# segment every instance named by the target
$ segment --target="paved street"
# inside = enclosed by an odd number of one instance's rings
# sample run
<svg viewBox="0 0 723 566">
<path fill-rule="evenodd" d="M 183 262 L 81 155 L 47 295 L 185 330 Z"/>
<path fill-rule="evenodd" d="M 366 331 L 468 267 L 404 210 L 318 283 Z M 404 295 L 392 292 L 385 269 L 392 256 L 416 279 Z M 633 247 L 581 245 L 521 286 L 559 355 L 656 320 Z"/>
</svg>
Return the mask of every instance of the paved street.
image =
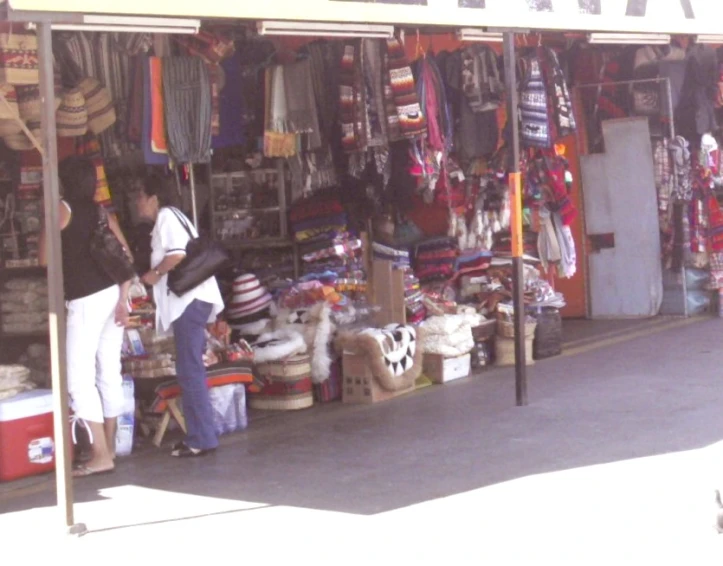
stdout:
<svg viewBox="0 0 723 566">
<path fill-rule="evenodd" d="M 258 417 L 246 432 L 224 438 L 220 452 L 203 460 L 178 461 L 149 448 L 119 462 L 116 474 L 76 480 L 76 519 L 86 524 L 91 532 L 77 540 L 60 536 L 51 475 L 0 486 L 0 529 L 3 551 L 23 557 L 43 540 L 58 558 L 68 556 L 81 566 L 110 553 L 111 559 L 175 560 L 181 565 L 197 557 L 210 565 L 215 559 L 248 564 L 278 564 L 301 560 L 321 564 L 474 564 L 497 565 L 683 564 L 720 566 L 723 562 L 723 537 L 714 531 L 714 489 L 723 485 L 723 319 L 566 323 L 566 354 L 530 367 L 529 407 L 515 408 L 513 369 L 495 369 L 450 385 L 429 387 L 388 403 L 365 407 L 331 404 L 300 413 Z"/>
</svg>

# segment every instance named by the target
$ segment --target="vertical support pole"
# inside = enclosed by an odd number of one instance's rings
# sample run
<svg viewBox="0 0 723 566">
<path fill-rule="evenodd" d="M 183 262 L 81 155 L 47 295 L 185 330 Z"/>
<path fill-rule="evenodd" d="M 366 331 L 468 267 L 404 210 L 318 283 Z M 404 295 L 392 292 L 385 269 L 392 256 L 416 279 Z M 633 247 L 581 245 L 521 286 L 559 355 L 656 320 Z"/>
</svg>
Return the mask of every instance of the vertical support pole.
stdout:
<svg viewBox="0 0 723 566">
<path fill-rule="evenodd" d="M 189 163 L 189 184 L 191 193 L 192 213 L 194 226 L 199 230 L 197 205 L 196 190 L 195 178 L 194 167 L 193 163 Z"/>
<path fill-rule="evenodd" d="M 515 340 L 515 385 L 517 406 L 527 405 L 527 385 L 525 341 L 524 275 L 523 264 L 522 201 L 520 163 L 520 144 L 518 122 L 518 99 L 516 75 L 514 33 L 509 31 L 504 33 L 503 51 L 508 105 L 507 111 L 512 135 L 512 160 L 509 173 L 509 184 L 511 204 L 511 221 L 513 284 L 513 297 Z"/>
<path fill-rule="evenodd" d="M 57 171 L 57 140 L 55 114 L 55 101 L 51 28 L 49 23 L 39 23 L 37 27 L 40 73 L 39 85 L 42 105 L 41 109 L 43 181 L 45 231 L 46 231 L 50 350 L 51 374 L 53 401 L 56 474 L 57 505 L 61 513 L 65 528 L 77 533 L 85 527 L 74 525 L 73 492 L 70 451 L 68 393 L 66 376 L 64 291 L 59 219 L 60 192 Z"/>
</svg>

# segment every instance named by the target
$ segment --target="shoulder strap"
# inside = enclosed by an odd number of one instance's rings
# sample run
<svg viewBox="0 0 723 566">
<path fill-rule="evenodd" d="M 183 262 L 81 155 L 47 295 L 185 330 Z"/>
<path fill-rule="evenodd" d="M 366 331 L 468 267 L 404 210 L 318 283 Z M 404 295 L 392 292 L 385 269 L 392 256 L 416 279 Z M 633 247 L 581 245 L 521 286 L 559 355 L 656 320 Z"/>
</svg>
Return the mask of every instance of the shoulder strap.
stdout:
<svg viewBox="0 0 723 566">
<path fill-rule="evenodd" d="M 183 214 L 174 207 L 168 207 L 173 213 L 179 221 L 188 234 L 190 239 L 194 239 L 195 237 L 192 232 Z"/>
</svg>

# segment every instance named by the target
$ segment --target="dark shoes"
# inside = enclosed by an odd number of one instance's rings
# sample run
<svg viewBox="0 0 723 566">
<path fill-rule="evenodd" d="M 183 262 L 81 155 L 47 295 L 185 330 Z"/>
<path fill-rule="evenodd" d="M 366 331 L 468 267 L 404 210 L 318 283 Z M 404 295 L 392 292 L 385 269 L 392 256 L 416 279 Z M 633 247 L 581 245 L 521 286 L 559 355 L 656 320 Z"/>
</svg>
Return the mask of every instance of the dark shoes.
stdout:
<svg viewBox="0 0 723 566">
<path fill-rule="evenodd" d="M 171 456 L 176 457 L 184 458 L 185 457 L 199 457 L 207 455 L 215 451 L 217 448 L 207 449 L 200 449 L 189 447 L 182 441 L 177 443 L 172 447 Z"/>
</svg>

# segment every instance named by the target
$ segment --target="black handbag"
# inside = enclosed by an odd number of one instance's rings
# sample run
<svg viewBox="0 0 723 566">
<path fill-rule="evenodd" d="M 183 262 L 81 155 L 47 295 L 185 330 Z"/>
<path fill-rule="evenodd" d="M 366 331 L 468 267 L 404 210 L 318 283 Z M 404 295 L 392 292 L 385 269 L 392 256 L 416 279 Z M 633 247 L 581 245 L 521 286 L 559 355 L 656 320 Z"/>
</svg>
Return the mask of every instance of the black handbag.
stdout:
<svg viewBox="0 0 723 566">
<path fill-rule="evenodd" d="M 226 266 L 230 258 L 228 251 L 219 243 L 203 237 L 194 237 L 192 232 L 183 214 L 171 207 L 171 209 L 188 234 L 190 239 L 186 248 L 186 256 L 177 266 L 168 273 L 168 289 L 176 295 L 180 297 L 213 276 Z"/>
<path fill-rule="evenodd" d="M 133 279 L 136 275 L 134 268 L 123 246 L 109 226 L 108 215 L 104 207 L 97 206 L 98 219 L 90 238 L 90 255 L 99 267 L 117 284 L 121 284 Z"/>
</svg>

